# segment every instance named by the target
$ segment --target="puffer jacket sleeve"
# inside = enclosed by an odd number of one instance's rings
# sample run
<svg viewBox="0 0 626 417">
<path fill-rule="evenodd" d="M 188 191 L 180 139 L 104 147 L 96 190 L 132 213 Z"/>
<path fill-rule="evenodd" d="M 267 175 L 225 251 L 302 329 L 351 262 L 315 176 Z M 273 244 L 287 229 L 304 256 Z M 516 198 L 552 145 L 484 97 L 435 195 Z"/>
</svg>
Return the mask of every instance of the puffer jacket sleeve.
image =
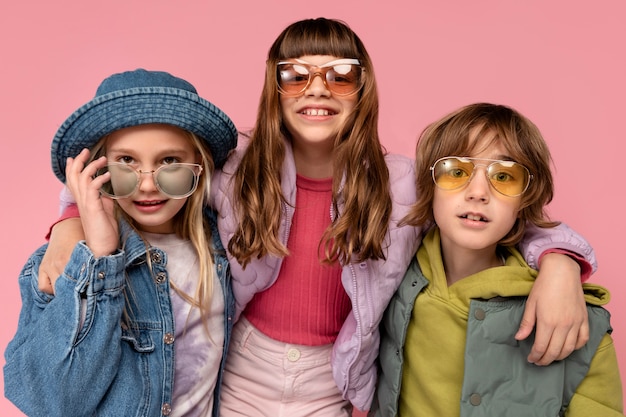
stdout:
<svg viewBox="0 0 626 417">
<path fill-rule="evenodd" d="M 121 253 L 96 259 L 82 241 L 75 248 L 66 269 L 55 284 L 55 297 L 39 291 L 37 272 L 46 247 L 42 247 L 32 255 L 20 274 L 19 281 L 22 303 L 17 332 L 5 351 L 4 381 L 5 385 L 5 396 L 29 416 L 74 415 L 92 415 L 116 375 L 121 351 L 121 331 L 120 320 L 124 307 L 124 257 Z"/>
<path fill-rule="evenodd" d="M 559 249 L 569 251 L 577 254 L 584 258 L 591 266 L 592 272 L 597 271 L 597 263 L 594 251 L 586 239 L 582 236 L 563 223 L 553 228 L 541 228 L 529 223 L 526 226 L 526 231 L 522 242 L 518 245 L 521 252 L 530 266 L 535 269 L 539 269 L 538 265 L 540 256 L 546 251 L 552 249 Z"/>
</svg>

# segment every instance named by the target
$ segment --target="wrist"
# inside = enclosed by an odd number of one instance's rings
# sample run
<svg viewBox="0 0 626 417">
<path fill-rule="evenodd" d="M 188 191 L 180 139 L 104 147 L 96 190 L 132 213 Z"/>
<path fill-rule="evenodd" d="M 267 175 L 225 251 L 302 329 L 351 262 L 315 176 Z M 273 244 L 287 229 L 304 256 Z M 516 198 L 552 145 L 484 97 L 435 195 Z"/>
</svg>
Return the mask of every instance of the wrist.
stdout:
<svg viewBox="0 0 626 417">
<path fill-rule="evenodd" d="M 561 252 L 552 251 L 543 253 L 539 259 L 539 269 L 550 268 L 557 269 L 563 271 L 567 271 L 572 274 L 565 274 L 580 277 L 582 272 L 582 269 L 580 263 L 566 252 Z"/>
</svg>

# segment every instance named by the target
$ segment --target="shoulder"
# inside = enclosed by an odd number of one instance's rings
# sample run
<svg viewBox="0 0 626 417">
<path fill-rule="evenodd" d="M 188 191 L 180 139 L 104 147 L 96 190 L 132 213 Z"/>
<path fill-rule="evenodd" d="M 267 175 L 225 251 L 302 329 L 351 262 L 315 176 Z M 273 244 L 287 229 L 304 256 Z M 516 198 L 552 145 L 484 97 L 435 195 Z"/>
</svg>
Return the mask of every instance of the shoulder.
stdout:
<svg viewBox="0 0 626 417">
<path fill-rule="evenodd" d="M 211 178 L 210 193 L 210 204 L 221 212 L 223 209 L 222 204 L 227 200 L 232 193 L 229 187 L 232 187 L 231 181 L 236 172 L 239 165 L 250 143 L 249 133 L 239 132 L 237 147 L 230 152 L 226 161 L 223 167 L 215 170 Z"/>
<path fill-rule="evenodd" d="M 389 171 L 389 176 L 392 187 L 396 181 L 403 181 L 410 182 L 413 187 L 415 183 L 415 169 L 414 160 L 405 156 L 396 154 L 389 154 L 385 156 L 385 161 Z"/>
<path fill-rule="evenodd" d="M 387 154 L 385 159 L 389 172 L 389 180 L 392 199 L 395 203 L 406 205 L 412 205 L 416 200 L 416 181 L 415 168 L 413 159 L 402 155 L 394 154 Z"/>
<path fill-rule="evenodd" d="M 414 160 L 406 156 L 398 154 L 385 154 L 385 161 L 390 171 L 408 171 L 415 172 Z"/>
<path fill-rule="evenodd" d="M 223 173 L 227 175 L 232 175 L 236 169 L 239 165 L 250 143 L 250 136 L 249 132 L 239 132 L 237 146 L 229 155 L 222 169 Z"/>
</svg>

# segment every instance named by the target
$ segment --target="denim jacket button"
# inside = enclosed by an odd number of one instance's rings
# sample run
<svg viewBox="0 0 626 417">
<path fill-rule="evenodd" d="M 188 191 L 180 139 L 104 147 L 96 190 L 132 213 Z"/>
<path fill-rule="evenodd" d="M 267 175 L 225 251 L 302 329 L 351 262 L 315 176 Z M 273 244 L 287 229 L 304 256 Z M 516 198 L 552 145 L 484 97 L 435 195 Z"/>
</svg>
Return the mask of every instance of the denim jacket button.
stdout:
<svg viewBox="0 0 626 417">
<path fill-rule="evenodd" d="M 155 263 L 159 264 L 162 262 L 162 258 L 160 253 L 156 252 L 152 252 L 151 255 L 151 259 L 153 263 Z"/>
<path fill-rule="evenodd" d="M 171 410 L 171 405 L 168 403 L 163 403 L 161 411 L 163 416 L 168 416 L 171 414 L 172 408 Z"/>
<path fill-rule="evenodd" d="M 106 275 L 104 271 L 100 271 L 99 273 L 98 271 L 97 278 L 100 279 L 104 279 Z"/>
<path fill-rule="evenodd" d="M 164 272 L 160 272 L 156 274 L 155 279 L 155 280 L 157 284 L 161 284 L 165 282 L 166 278 L 166 273 Z"/>
<path fill-rule="evenodd" d="M 168 332 L 164 336 L 164 343 L 168 345 L 173 343 L 174 341 L 174 336 L 173 334 Z"/>
</svg>

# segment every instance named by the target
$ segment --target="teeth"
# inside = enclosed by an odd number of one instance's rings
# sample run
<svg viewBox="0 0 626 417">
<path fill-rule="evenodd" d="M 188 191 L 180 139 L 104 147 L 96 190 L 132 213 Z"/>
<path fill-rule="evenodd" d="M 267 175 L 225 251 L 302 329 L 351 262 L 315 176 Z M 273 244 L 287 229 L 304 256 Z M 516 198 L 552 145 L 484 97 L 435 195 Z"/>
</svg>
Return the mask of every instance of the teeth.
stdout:
<svg viewBox="0 0 626 417">
<path fill-rule="evenodd" d="M 479 216 L 470 214 L 470 215 L 465 216 L 467 217 L 467 219 L 475 221 L 479 221 L 483 220 L 483 218 Z"/>
<path fill-rule="evenodd" d="M 311 116 L 327 116 L 329 115 L 329 111 L 325 109 L 306 109 L 302 112 L 306 115 Z"/>
</svg>

